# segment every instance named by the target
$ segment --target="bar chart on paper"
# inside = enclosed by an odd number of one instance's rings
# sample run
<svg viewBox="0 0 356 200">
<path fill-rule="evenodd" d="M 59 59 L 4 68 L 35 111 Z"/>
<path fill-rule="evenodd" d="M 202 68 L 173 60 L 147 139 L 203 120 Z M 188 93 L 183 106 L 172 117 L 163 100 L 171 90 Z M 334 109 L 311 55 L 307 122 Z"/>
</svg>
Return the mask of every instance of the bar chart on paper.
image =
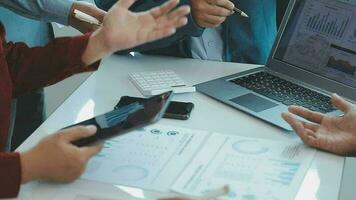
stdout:
<svg viewBox="0 0 356 200">
<path fill-rule="evenodd" d="M 231 200 L 241 199 L 246 200 L 271 199 L 275 200 L 282 199 L 293 199 L 306 173 L 314 156 L 315 151 L 306 147 L 299 142 L 293 143 L 278 142 L 269 140 L 249 138 L 234 136 L 228 136 L 220 134 L 213 134 L 209 139 L 190 165 L 186 169 L 174 185 L 171 190 L 194 196 L 198 196 L 212 189 L 228 184 L 232 191 L 226 196 L 218 199 Z"/>
</svg>

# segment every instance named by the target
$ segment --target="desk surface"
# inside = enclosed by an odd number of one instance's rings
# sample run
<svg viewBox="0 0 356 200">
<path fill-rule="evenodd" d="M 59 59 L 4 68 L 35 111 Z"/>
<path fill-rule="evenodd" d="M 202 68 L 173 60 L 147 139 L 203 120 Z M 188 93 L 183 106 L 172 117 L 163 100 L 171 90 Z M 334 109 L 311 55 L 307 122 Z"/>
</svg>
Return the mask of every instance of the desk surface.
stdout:
<svg viewBox="0 0 356 200">
<path fill-rule="evenodd" d="M 125 95 L 142 96 L 128 79 L 129 72 L 171 69 L 181 76 L 189 84 L 196 84 L 256 67 L 252 65 L 216 62 L 160 57 L 137 56 L 133 57 L 115 55 L 103 60 L 100 69 L 91 76 L 48 118 L 46 122 L 39 127 L 32 136 L 21 145 L 18 150 L 23 151 L 33 146 L 43 137 L 61 128 L 106 112 L 112 110 L 120 97 Z M 226 134 L 258 137 L 282 141 L 298 140 L 295 134 L 288 134 L 282 130 L 261 121 L 198 93 L 175 95 L 174 100 L 191 101 L 196 105 L 189 121 L 169 120 L 165 119 L 158 122 L 162 124 L 197 129 L 213 131 Z M 297 199 L 337 199 L 342 175 L 344 159 L 345 158 L 318 151 L 297 195 Z M 124 193 L 118 186 L 82 180 L 69 184 L 61 184 L 33 182 L 22 186 L 18 199 L 56 199 L 56 196 L 80 191 L 84 194 L 86 193 L 92 196 L 109 195 L 114 197 Z M 153 198 L 160 195 L 153 192 L 141 191 L 141 195 Z"/>
</svg>

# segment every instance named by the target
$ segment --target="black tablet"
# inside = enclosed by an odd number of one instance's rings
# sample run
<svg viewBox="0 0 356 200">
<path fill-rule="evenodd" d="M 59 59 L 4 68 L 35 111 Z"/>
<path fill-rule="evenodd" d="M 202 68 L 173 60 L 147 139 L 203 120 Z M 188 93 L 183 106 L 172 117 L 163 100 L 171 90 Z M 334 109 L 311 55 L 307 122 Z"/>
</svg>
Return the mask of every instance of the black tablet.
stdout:
<svg viewBox="0 0 356 200">
<path fill-rule="evenodd" d="M 154 96 L 148 99 L 144 102 L 139 102 L 141 101 L 134 102 L 110 112 L 79 123 L 71 126 L 70 127 L 81 125 L 87 126 L 88 125 L 95 125 L 98 129 L 96 134 L 92 136 L 74 141 L 72 143 L 77 146 L 85 146 L 99 141 L 108 139 L 112 137 L 121 135 L 126 133 L 130 131 L 156 122 L 161 119 L 167 108 L 169 104 L 172 94 L 172 92 L 167 92 L 160 95 Z"/>
</svg>

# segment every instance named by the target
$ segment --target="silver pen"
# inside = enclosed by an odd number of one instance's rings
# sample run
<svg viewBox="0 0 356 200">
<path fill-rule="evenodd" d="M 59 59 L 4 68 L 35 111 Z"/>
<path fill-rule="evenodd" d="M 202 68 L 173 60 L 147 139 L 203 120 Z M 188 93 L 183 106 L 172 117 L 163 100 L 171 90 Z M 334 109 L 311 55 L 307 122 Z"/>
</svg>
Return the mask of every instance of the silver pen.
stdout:
<svg viewBox="0 0 356 200">
<path fill-rule="evenodd" d="M 243 17 L 249 18 L 247 17 L 249 17 L 246 13 L 239 9 L 235 7 L 233 9 L 234 12 L 242 16 Z"/>
</svg>

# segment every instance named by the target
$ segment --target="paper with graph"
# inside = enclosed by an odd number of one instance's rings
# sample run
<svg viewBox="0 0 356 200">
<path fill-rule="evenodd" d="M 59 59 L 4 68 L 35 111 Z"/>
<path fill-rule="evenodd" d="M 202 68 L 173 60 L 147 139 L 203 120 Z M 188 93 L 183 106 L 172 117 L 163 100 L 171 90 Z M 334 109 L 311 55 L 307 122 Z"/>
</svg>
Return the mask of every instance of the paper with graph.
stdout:
<svg viewBox="0 0 356 200">
<path fill-rule="evenodd" d="M 312 161 L 315 151 L 303 145 L 300 141 L 292 142 L 285 142 L 220 134 L 161 125 L 153 125 L 110 140 L 105 143 L 102 151 L 90 161 L 87 169 L 82 178 L 111 184 L 135 187 L 162 192 L 174 191 L 194 196 L 198 196 L 211 189 L 215 189 L 228 184 L 232 190 L 228 196 L 220 198 L 224 200 L 231 200 L 242 199 L 246 200 L 269 199 L 293 199 Z"/>
<path fill-rule="evenodd" d="M 226 196 L 218 199 L 234 200 L 238 199 L 247 200 L 267 199 L 271 200 L 284 199 L 292 199 L 294 198 L 315 154 L 315 150 L 306 147 L 299 142 L 293 143 L 235 136 L 231 136 L 219 134 L 212 134 L 203 147 L 173 186 L 172 190 L 182 193 L 197 196 L 209 190 L 228 184 L 232 191 Z"/>
<path fill-rule="evenodd" d="M 203 131 L 198 131 L 166 126 L 154 125 L 146 128 L 134 131 L 122 136 L 109 140 L 105 143 L 102 151 L 90 161 L 87 169 L 82 178 L 84 179 L 98 181 L 113 184 L 137 187 L 152 190 L 165 192 L 169 191 L 170 187 L 198 151 L 208 135 L 208 133 Z"/>
</svg>

